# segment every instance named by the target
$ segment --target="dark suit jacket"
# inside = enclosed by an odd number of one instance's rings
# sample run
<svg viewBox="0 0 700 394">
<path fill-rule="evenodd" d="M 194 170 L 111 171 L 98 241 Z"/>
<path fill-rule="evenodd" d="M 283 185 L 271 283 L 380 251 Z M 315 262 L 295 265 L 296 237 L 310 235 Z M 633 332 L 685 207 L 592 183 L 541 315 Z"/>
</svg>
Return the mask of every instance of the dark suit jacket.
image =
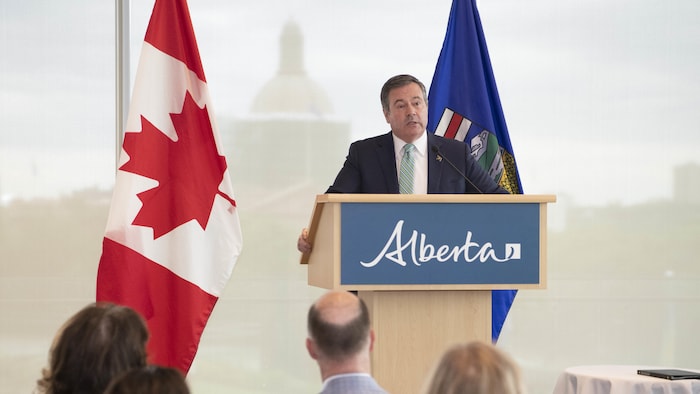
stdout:
<svg viewBox="0 0 700 394">
<path fill-rule="evenodd" d="M 358 141 L 351 144 L 345 163 L 327 193 L 359 193 L 398 194 L 399 190 L 393 139 L 390 131 L 386 134 Z M 427 132 L 428 178 L 428 194 L 448 194 L 481 193 L 491 194 L 508 192 L 496 184 L 474 159 L 470 153 L 468 145 L 463 142 L 444 138 Z M 447 159 L 457 167 L 458 171 L 448 163 Z M 434 145 L 440 154 L 433 150 Z M 459 172 L 466 176 L 467 181 Z"/>
</svg>

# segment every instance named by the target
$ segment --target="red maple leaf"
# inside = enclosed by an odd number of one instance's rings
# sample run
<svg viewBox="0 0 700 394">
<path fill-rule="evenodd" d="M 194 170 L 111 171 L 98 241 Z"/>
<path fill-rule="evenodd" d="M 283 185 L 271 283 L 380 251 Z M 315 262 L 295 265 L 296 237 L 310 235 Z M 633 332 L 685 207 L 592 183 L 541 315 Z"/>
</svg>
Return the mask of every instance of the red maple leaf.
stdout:
<svg viewBox="0 0 700 394">
<path fill-rule="evenodd" d="M 223 196 L 235 206 L 235 201 L 218 190 L 227 166 L 225 158 L 218 154 L 207 108 L 199 108 L 188 91 L 183 102 L 182 113 L 170 115 L 178 137 L 178 141 L 173 141 L 141 115 L 141 133 L 125 133 L 123 147 L 130 159 L 119 169 L 159 181 L 157 186 L 137 195 L 143 204 L 132 224 L 149 227 L 154 230 L 154 239 L 193 219 L 197 220 L 202 229 L 206 229 L 216 194 Z"/>
</svg>

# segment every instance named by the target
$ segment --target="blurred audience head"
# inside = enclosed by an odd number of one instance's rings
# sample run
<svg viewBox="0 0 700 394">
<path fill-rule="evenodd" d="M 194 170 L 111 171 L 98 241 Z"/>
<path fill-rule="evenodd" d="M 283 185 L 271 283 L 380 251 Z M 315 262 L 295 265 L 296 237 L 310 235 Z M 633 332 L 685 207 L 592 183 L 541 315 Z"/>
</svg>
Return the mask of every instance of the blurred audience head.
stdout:
<svg viewBox="0 0 700 394">
<path fill-rule="evenodd" d="M 49 366 L 43 370 L 42 377 L 37 383 L 39 391 L 50 394 L 70 393 L 74 394 L 89 393 L 102 393 L 113 378 L 130 369 L 145 366 L 147 357 L 146 344 L 149 336 L 147 326 L 139 314 L 130 308 L 107 303 L 94 303 L 87 306 L 71 317 L 57 333 L 49 353 Z"/>
<path fill-rule="evenodd" d="M 465 344 L 456 345 L 445 352 L 434 370 L 427 387 L 426 394 L 525 394 L 524 386 L 522 382 L 519 368 L 513 360 L 505 353 L 490 344 L 476 341 Z"/>
<path fill-rule="evenodd" d="M 191 394 L 184 378 L 181 372 L 173 368 L 153 365 L 143 367 L 129 370 L 113 380 L 107 388 L 104 394 Z"/>
<path fill-rule="evenodd" d="M 355 295 L 346 291 L 330 291 L 318 299 L 309 309 L 307 322 L 308 328 L 308 336 L 307 347 L 310 351 L 311 356 L 318 361 L 325 361 L 337 363 L 342 363 L 368 351 L 372 342 L 368 309 L 363 301 Z"/>
</svg>

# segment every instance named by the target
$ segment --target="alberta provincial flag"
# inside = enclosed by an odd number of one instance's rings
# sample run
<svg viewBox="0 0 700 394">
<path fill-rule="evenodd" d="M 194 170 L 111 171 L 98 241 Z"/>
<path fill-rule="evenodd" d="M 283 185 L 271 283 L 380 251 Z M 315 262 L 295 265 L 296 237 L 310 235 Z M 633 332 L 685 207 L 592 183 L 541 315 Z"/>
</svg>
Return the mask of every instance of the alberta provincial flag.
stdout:
<svg viewBox="0 0 700 394">
<path fill-rule="evenodd" d="M 150 333 L 148 346 L 149 362 L 177 368 L 186 374 L 196 354 L 202 333 L 215 304 L 227 283 L 242 247 L 240 226 L 227 164 L 221 150 L 205 77 L 185 0 L 156 0 L 143 45 L 132 97 L 97 277 L 97 300 L 129 306 L 141 313 L 147 322 Z"/>
<path fill-rule="evenodd" d="M 472 154 L 500 185 L 513 194 L 523 193 L 507 129 L 475 0 L 453 0 L 445 38 L 436 67 L 429 93 L 428 130 L 438 135 L 463 141 L 470 145 Z M 505 319 L 516 294 L 516 290 L 499 290 L 492 293 L 492 339 L 496 342 L 503 326 Z"/>
</svg>

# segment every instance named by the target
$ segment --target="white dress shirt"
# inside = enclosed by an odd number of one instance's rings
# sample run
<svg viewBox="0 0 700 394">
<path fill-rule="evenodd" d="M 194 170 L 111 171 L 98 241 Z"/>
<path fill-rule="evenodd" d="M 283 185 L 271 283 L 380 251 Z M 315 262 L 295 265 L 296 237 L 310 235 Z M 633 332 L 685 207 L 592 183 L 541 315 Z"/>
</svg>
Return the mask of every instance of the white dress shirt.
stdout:
<svg viewBox="0 0 700 394">
<path fill-rule="evenodd" d="M 428 174 L 427 141 L 426 131 L 412 144 L 415 146 L 414 155 L 414 181 L 413 194 L 427 194 Z M 403 148 L 406 144 L 406 142 L 398 138 L 392 132 L 392 136 L 394 144 L 397 175 L 398 176 L 400 169 L 401 160 L 404 153 Z"/>
</svg>

